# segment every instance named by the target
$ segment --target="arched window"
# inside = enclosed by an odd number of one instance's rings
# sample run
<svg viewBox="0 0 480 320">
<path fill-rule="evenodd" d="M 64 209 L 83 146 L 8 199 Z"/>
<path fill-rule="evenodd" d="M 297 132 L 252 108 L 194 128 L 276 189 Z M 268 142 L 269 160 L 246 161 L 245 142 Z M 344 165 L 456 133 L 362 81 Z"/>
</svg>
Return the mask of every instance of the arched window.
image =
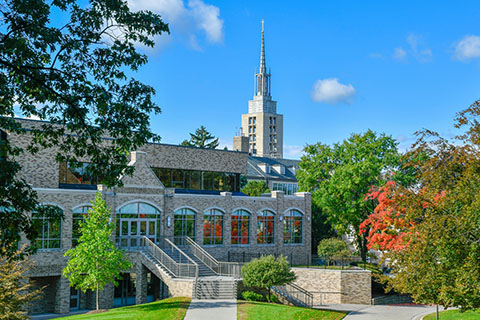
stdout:
<svg viewBox="0 0 480 320">
<path fill-rule="evenodd" d="M 63 211 L 59 208 L 55 206 L 50 205 L 46 205 L 46 210 L 53 210 L 47 214 L 39 212 L 33 212 L 32 217 L 32 222 L 34 227 L 38 232 L 38 237 L 34 241 L 33 246 L 39 249 L 61 249 L 61 227 L 62 227 L 60 214 L 63 214 Z M 56 217 L 52 217 L 53 214 Z"/>
<path fill-rule="evenodd" d="M 195 217 L 195 211 L 188 208 L 182 208 L 175 211 L 174 216 L 174 239 L 176 244 L 182 244 L 182 238 L 186 236 L 190 237 L 191 239 L 195 241 L 195 232 L 196 228 Z"/>
<path fill-rule="evenodd" d="M 127 204 L 117 210 L 117 242 L 121 247 L 134 249 L 141 245 L 141 238 L 145 236 L 153 242 L 156 242 L 160 233 L 161 212 L 153 206 L 147 203 L 139 201 Z"/>
<path fill-rule="evenodd" d="M 72 225 L 72 247 L 74 247 L 78 244 L 78 240 L 81 235 L 80 230 L 80 222 L 83 222 L 86 216 L 89 209 L 91 209 L 91 206 L 82 206 L 74 209 L 73 208 Z"/>
<path fill-rule="evenodd" d="M 240 209 L 233 212 L 231 220 L 231 245 L 240 245 L 249 244 L 249 226 L 250 214 L 245 210 Z"/>
<path fill-rule="evenodd" d="M 292 209 L 288 211 L 284 216 L 284 222 L 283 220 L 284 228 L 284 243 L 289 244 L 302 243 L 302 233 L 303 215 L 297 210 Z"/>
<path fill-rule="evenodd" d="M 223 214 L 220 210 L 216 209 L 210 209 L 204 213 L 204 221 L 203 225 L 204 235 L 204 242 L 203 240 L 204 245 L 219 245 L 223 244 Z"/>
<path fill-rule="evenodd" d="M 275 242 L 274 238 L 275 232 L 275 225 L 274 221 L 275 219 L 275 215 L 272 211 L 268 210 L 264 210 L 259 212 L 257 216 L 257 244 L 274 244 Z"/>
</svg>

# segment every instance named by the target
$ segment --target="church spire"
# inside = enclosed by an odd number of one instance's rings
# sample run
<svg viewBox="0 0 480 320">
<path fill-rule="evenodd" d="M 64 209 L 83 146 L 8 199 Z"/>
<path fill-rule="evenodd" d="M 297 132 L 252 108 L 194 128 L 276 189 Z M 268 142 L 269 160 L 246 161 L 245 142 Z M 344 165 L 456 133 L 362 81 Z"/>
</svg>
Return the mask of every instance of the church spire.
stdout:
<svg viewBox="0 0 480 320">
<path fill-rule="evenodd" d="M 262 32 L 261 49 L 261 53 L 260 66 L 259 73 L 264 74 L 266 73 L 266 69 L 265 54 L 264 35 L 264 21 L 263 19 L 261 20 L 262 24 Z"/>
<path fill-rule="evenodd" d="M 271 95 L 270 90 L 271 90 L 270 75 L 267 71 L 266 66 L 264 36 L 264 21 L 262 18 L 262 31 L 261 50 L 260 65 L 259 72 L 255 74 L 255 96 L 259 98 L 267 99 L 271 99 Z"/>
</svg>

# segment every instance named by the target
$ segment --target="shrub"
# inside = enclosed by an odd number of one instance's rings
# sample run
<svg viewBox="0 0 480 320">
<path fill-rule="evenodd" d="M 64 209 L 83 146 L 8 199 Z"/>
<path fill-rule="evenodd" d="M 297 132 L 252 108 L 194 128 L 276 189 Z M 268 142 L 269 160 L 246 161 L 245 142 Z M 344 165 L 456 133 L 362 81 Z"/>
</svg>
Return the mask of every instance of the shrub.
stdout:
<svg viewBox="0 0 480 320">
<path fill-rule="evenodd" d="M 329 263 L 332 257 L 344 257 L 349 255 L 350 253 L 345 242 L 341 239 L 335 238 L 327 238 L 329 239 L 324 239 L 318 244 L 317 251 L 318 255 Z"/>
<path fill-rule="evenodd" d="M 256 293 L 252 291 L 245 291 L 243 292 L 242 293 L 242 297 L 244 300 L 251 301 L 264 301 L 266 300 L 264 296 L 260 294 Z"/>
<path fill-rule="evenodd" d="M 267 256 L 264 256 L 258 259 L 255 259 L 243 266 L 241 271 L 243 280 L 243 282 L 246 286 L 259 288 L 268 290 L 267 300 L 271 303 L 271 293 L 270 291 L 272 286 L 283 285 L 291 282 L 296 279 L 294 272 L 290 270 L 290 266 L 285 257 L 281 256 L 276 259 L 271 255 Z"/>
</svg>

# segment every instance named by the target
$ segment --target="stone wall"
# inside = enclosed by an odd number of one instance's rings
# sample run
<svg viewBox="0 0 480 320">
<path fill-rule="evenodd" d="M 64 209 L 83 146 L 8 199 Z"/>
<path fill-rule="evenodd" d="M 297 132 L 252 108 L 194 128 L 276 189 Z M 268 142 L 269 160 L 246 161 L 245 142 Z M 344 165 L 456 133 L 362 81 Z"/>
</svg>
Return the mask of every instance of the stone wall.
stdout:
<svg viewBox="0 0 480 320">
<path fill-rule="evenodd" d="M 354 304 L 371 304 L 371 272 L 367 270 L 338 270 L 314 268 L 292 268 L 297 276 L 296 284 L 312 293 L 314 297 L 314 305 L 318 305 L 335 303 Z"/>
</svg>

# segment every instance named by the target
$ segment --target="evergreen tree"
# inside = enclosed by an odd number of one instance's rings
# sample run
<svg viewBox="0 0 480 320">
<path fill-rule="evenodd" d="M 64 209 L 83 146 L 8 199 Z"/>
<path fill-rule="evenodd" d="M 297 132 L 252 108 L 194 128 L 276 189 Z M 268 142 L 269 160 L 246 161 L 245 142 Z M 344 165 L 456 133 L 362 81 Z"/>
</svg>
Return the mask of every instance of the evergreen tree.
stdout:
<svg viewBox="0 0 480 320">
<path fill-rule="evenodd" d="M 263 193 L 270 193 L 270 191 L 265 181 L 256 181 L 252 180 L 247 183 L 240 191 L 249 196 L 259 196 Z"/>
<path fill-rule="evenodd" d="M 186 146 L 191 146 L 201 148 L 207 148 L 214 149 L 218 147 L 219 143 L 219 139 L 214 136 L 209 132 L 207 130 L 204 126 L 202 126 L 196 130 L 195 133 L 190 133 L 190 140 L 185 140 L 179 145 Z"/>
<path fill-rule="evenodd" d="M 99 310 L 99 290 L 103 290 L 106 284 L 112 282 L 116 285 L 122 271 L 131 268 L 131 264 L 127 259 L 123 252 L 116 247 L 111 238 L 112 234 L 115 229 L 114 223 L 110 221 L 111 211 L 106 205 L 102 197 L 101 193 L 97 192 L 93 203 L 93 207 L 89 210 L 84 221 L 80 223 L 80 229 L 81 235 L 77 246 L 68 250 L 64 255 L 69 257 L 67 265 L 63 271 L 63 276 L 68 277 L 71 285 L 77 289 L 81 289 L 84 293 L 87 290 L 96 290 L 96 309 Z"/>
</svg>

